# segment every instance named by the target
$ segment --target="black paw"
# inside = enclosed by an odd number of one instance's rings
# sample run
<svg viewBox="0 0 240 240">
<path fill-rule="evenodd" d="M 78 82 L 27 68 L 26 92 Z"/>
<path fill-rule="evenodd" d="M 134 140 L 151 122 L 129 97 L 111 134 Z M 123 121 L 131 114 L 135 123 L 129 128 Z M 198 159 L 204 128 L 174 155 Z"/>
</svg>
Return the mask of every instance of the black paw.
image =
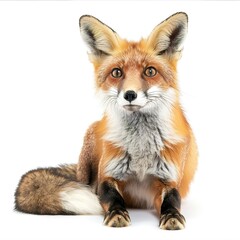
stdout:
<svg viewBox="0 0 240 240">
<path fill-rule="evenodd" d="M 131 221 L 128 212 L 125 210 L 111 210 L 113 211 L 109 211 L 105 214 L 104 223 L 105 225 L 111 227 L 125 227 L 130 225 L 131 223 Z"/>
<path fill-rule="evenodd" d="M 181 214 L 176 210 L 171 210 L 161 215 L 160 220 L 159 226 L 161 229 L 168 230 L 180 230 L 185 228 L 185 219 L 183 215 Z"/>
</svg>

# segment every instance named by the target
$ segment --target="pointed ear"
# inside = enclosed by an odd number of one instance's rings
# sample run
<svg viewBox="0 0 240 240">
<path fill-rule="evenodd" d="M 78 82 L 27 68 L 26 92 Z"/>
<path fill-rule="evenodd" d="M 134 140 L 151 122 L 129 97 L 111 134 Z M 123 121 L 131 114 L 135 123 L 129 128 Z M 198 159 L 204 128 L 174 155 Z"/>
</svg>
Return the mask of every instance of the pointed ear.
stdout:
<svg viewBox="0 0 240 240">
<path fill-rule="evenodd" d="M 106 55 L 110 55 L 114 49 L 115 48 L 117 47 L 119 38 L 116 32 L 106 25 L 94 17 L 88 15 L 84 15 L 80 18 L 79 23 L 80 29 L 83 40 L 84 40 L 90 49 L 92 54 L 96 56 L 102 55 L 102 54 Z"/>
<path fill-rule="evenodd" d="M 154 29 L 147 40 L 148 46 L 152 48 L 159 55 L 164 54 L 168 54 L 170 55 L 175 53 L 176 52 L 181 51 L 182 45 L 182 44 L 187 33 L 188 17 L 186 13 L 180 12 L 171 16 L 161 23 L 154 28 Z"/>
</svg>

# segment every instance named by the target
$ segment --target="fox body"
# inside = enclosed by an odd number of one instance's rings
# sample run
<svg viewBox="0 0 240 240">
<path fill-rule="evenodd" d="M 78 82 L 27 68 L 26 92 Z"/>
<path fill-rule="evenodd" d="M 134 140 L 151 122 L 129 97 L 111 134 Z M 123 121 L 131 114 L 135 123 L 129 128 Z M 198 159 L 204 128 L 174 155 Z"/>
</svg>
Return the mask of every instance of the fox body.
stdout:
<svg viewBox="0 0 240 240">
<path fill-rule="evenodd" d="M 181 54 L 182 43 L 187 32 L 187 15 L 183 13 L 176 13 L 155 27 L 147 39 L 142 39 L 138 42 L 130 42 L 119 37 L 117 33 L 94 17 L 85 15 L 80 18 L 80 28 L 83 39 L 90 49 L 89 57 L 94 66 L 97 92 L 104 106 L 104 114 L 101 120 L 92 124 L 86 133 L 78 164 L 64 165 L 57 168 L 39 169 L 28 172 L 21 179 L 15 194 L 16 209 L 25 212 L 39 214 L 95 214 L 104 213 L 104 224 L 113 227 L 121 227 L 130 225 L 130 218 L 126 208 L 130 207 L 139 208 L 155 208 L 160 218 L 160 229 L 183 229 L 186 221 L 180 211 L 182 197 L 186 196 L 197 165 L 197 149 L 192 131 L 180 106 L 176 67 Z"/>
</svg>

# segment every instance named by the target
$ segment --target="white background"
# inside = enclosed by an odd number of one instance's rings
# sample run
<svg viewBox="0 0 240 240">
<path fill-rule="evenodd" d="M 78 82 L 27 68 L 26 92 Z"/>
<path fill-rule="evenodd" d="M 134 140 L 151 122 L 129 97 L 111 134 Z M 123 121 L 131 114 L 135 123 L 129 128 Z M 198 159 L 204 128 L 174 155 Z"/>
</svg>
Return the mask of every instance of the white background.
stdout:
<svg viewBox="0 0 240 240">
<path fill-rule="evenodd" d="M 240 2 L 153 2 L 149 1 L 133 2 L 99 2 L 87 1 L 89 2 L 0 2 L 0 159 L 1 163 L 0 174 L 0 216 L 1 222 L 0 239 L 138 239 L 240 239 L 239 225 L 240 203 L 239 191 L 240 177 L 239 164 L 240 106 L 240 62 L 239 58 L 240 54 Z M 158 219 L 153 211 L 139 210 L 130 210 L 132 226 L 122 229 L 113 229 L 102 226 L 102 216 L 39 216 L 23 214 L 13 211 L 14 192 L 21 175 L 31 169 L 38 167 L 55 166 L 61 163 L 77 163 L 84 133 L 88 125 L 102 116 L 100 106 L 94 95 L 93 70 L 88 60 L 86 47 L 79 36 L 78 18 L 84 14 L 94 15 L 117 31 L 120 36 L 137 41 L 142 35 L 146 37 L 155 26 L 170 15 L 179 11 L 186 11 L 189 16 L 189 31 L 179 68 L 179 76 L 182 95 L 182 104 L 195 133 L 200 153 L 198 170 L 189 195 L 183 202 L 182 211 L 187 220 L 186 230 L 171 232 L 158 229 Z"/>
</svg>

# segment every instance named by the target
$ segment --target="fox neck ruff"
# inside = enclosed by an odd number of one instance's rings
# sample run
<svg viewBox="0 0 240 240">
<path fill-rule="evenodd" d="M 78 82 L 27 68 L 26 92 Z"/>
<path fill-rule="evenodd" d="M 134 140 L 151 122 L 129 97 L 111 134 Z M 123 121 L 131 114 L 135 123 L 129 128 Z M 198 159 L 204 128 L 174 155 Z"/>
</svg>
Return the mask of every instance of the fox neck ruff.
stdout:
<svg viewBox="0 0 240 240">
<path fill-rule="evenodd" d="M 152 175 L 166 181 L 176 181 L 178 177 L 178 171 L 171 160 L 167 160 L 162 157 L 160 151 L 165 149 L 165 142 L 175 144 L 182 141 L 181 137 L 176 134 L 173 129 L 171 120 L 172 108 L 165 104 L 160 104 L 151 109 L 153 110 L 144 112 L 140 111 L 128 113 L 130 112 L 123 111 L 116 108 L 110 113 L 107 114 L 108 120 L 108 127 L 106 135 L 104 136 L 104 140 L 110 142 L 117 147 L 119 147 L 123 150 L 124 154 L 113 159 L 109 162 L 106 168 L 106 173 L 111 176 L 120 180 L 125 180 L 129 178 L 134 177 L 141 181 L 147 176 Z"/>
</svg>

